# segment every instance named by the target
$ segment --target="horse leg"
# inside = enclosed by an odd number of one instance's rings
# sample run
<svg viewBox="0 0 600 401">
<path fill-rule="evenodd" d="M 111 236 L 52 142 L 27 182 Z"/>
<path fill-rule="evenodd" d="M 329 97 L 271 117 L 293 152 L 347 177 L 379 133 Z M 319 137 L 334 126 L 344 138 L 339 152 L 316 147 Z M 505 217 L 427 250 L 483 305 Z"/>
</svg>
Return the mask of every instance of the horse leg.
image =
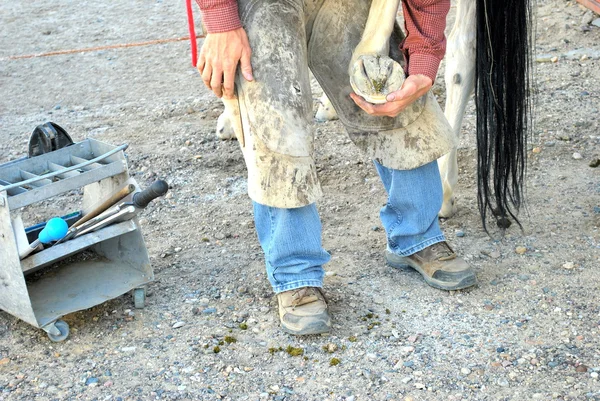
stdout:
<svg viewBox="0 0 600 401">
<path fill-rule="evenodd" d="M 223 140 L 235 139 L 235 134 L 231 119 L 232 119 L 231 112 L 228 106 L 228 102 L 223 100 L 224 110 L 218 118 L 217 122 L 216 133 L 217 138 Z"/>
<path fill-rule="evenodd" d="M 457 8 L 456 21 L 449 36 L 447 46 L 445 76 L 446 92 L 445 115 L 453 129 L 454 135 L 459 136 L 465 109 L 471 94 L 473 93 L 475 80 L 475 54 L 476 36 L 475 29 L 476 7 L 475 0 L 459 0 Z M 454 194 L 454 190 L 458 180 L 457 150 L 453 150 L 438 160 L 443 188 L 443 201 L 439 216 L 446 218 L 451 217 L 457 210 Z"/>
<path fill-rule="evenodd" d="M 367 21 L 360 41 L 354 50 L 349 66 L 350 83 L 355 93 L 361 96 L 371 103 L 385 103 L 386 94 L 399 89 L 404 79 L 404 73 L 401 66 L 389 57 L 389 42 L 393 31 L 399 4 L 399 0 L 372 0 Z"/>
<path fill-rule="evenodd" d="M 323 94 L 319 101 L 319 105 L 315 117 L 316 121 L 321 122 L 336 120 L 338 117 L 336 112 L 334 108 L 326 94 Z"/>
</svg>

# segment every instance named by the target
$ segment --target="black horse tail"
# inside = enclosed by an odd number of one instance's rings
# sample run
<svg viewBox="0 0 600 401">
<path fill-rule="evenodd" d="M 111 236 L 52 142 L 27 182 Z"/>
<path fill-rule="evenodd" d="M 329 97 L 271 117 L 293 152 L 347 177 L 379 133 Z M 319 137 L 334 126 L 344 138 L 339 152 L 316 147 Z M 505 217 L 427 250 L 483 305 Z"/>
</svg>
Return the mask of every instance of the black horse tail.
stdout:
<svg viewBox="0 0 600 401">
<path fill-rule="evenodd" d="M 522 228 L 517 216 L 524 201 L 523 182 L 526 170 L 526 158 L 527 132 L 531 127 L 532 46 L 532 0 L 477 0 L 476 35 L 477 33 L 475 100 L 477 115 L 478 183 L 478 205 L 484 228 L 487 232 L 486 215 L 491 211 L 499 227 L 506 228 L 511 223 L 506 219 L 509 215 Z"/>
</svg>

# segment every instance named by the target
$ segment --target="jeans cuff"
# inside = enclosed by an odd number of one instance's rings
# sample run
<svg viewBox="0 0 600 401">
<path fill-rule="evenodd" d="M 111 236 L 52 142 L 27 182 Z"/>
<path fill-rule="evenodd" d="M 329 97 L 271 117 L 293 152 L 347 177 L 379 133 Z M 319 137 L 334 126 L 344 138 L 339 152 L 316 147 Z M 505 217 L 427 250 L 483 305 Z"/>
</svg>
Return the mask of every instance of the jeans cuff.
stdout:
<svg viewBox="0 0 600 401">
<path fill-rule="evenodd" d="M 388 244 L 388 251 L 389 251 L 400 256 L 408 256 L 418 252 L 436 243 L 442 242 L 446 240 L 444 235 L 441 234 L 423 241 L 410 247 L 410 248 L 403 250 L 395 250 L 391 249 Z"/>
<path fill-rule="evenodd" d="M 299 281 L 294 281 L 287 283 L 278 285 L 273 287 L 274 292 L 277 294 L 285 291 L 294 290 L 299 288 L 308 287 L 313 287 L 322 288 L 323 284 L 322 280 L 301 280 Z"/>
</svg>

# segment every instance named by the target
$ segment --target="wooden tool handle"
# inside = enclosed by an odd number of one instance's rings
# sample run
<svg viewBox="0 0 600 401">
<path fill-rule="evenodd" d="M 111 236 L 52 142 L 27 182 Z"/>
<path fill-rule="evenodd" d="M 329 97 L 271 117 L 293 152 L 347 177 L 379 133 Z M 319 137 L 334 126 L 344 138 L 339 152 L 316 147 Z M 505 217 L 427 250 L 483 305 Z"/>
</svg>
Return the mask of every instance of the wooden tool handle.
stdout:
<svg viewBox="0 0 600 401">
<path fill-rule="evenodd" d="M 135 191 L 135 185 L 129 184 L 116 192 L 109 198 L 100 205 L 85 215 L 79 220 L 72 225 L 71 228 L 77 227 L 89 220 L 97 216 L 130 194 Z"/>
</svg>

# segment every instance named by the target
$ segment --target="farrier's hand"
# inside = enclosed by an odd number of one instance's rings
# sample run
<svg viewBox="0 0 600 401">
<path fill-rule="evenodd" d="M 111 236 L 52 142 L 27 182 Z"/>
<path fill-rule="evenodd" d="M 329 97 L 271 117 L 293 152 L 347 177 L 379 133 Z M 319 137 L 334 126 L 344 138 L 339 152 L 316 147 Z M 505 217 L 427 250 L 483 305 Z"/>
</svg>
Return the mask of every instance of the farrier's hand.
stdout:
<svg viewBox="0 0 600 401">
<path fill-rule="evenodd" d="M 250 61 L 251 51 L 248 39 L 245 31 L 242 27 L 235 30 L 219 33 L 215 33 L 207 34 L 202 47 L 197 65 L 197 68 L 201 75 L 205 85 L 214 92 L 217 97 L 233 98 L 234 94 L 234 82 L 235 74 L 238 63 L 240 63 L 242 73 L 246 80 L 253 81 L 252 69 Z"/>
<path fill-rule="evenodd" d="M 356 104 L 363 110 L 369 114 L 376 116 L 382 116 L 395 117 L 407 107 L 420 97 L 427 93 L 433 84 L 431 78 L 421 74 L 408 76 L 399 90 L 388 94 L 386 98 L 387 102 L 383 104 L 376 105 L 368 102 L 360 96 L 354 93 L 350 95 Z"/>
</svg>

